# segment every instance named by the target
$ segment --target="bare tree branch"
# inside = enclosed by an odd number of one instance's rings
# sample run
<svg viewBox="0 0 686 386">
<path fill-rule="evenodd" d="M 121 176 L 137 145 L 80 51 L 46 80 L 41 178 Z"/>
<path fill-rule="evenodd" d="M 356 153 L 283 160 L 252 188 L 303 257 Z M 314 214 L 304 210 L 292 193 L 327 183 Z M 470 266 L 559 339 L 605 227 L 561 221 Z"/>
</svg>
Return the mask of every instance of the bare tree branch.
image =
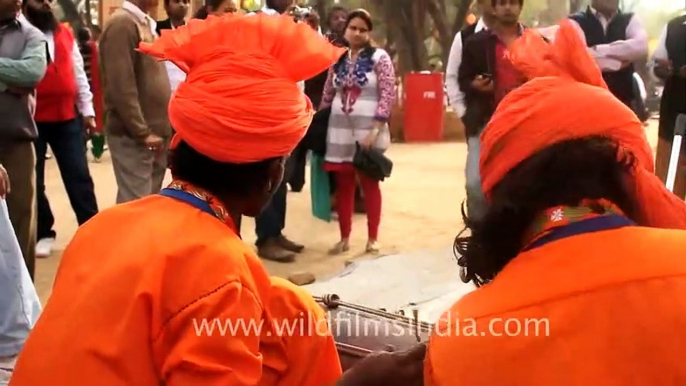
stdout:
<svg viewBox="0 0 686 386">
<path fill-rule="evenodd" d="M 466 18 L 473 4 L 473 0 L 456 0 L 457 11 L 452 26 L 452 35 L 455 36 L 463 27 L 465 23 Z"/>
</svg>

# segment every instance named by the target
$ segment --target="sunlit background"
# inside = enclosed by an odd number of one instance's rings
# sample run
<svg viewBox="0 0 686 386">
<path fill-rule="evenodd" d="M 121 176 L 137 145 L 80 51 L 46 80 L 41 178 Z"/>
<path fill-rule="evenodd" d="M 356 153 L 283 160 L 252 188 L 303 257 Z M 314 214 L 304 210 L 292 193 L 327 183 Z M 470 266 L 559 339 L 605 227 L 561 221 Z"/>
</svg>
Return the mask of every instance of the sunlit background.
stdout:
<svg viewBox="0 0 686 386">
<path fill-rule="evenodd" d="M 409 71 L 442 70 L 447 62 L 447 55 L 456 32 L 479 17 L 475 0 L 296 0 L 300 6 L 313 8 L 323 16 L 333 5 L 340 5 L 350 9 L 365 8 L 372 14 L 375 25 L 373 36 L 375 43 L 390 52 L 395 59 L 398 73 L 402 74 Z M 102 28 L 111 14 L 122 5 L 123 0 L 55 0 L 58 17 L 75 28 L 90 25 L 96 32 Z M 667 22 L 685 9 L 684 0 L 619 0 L 624 11 L 638 13 L 649 35 L 651 52 L 655 49 L 660 34 Z M 524 0 L 523 24 L 533 27 L 543 27 L 555 24 L 573 12 L 585 9 L 591 0 Z M 265 0 L 233 0 L 240 4 L 242 12 L 246 13 L 260 9 Z M 163 1 L 159 0 L 160 6 L 151 12 L 151 16 L 159 20 L 166 18 Z M 193 12 L 203 6 L 205 0 L 190 0 Z"/>
</svg>

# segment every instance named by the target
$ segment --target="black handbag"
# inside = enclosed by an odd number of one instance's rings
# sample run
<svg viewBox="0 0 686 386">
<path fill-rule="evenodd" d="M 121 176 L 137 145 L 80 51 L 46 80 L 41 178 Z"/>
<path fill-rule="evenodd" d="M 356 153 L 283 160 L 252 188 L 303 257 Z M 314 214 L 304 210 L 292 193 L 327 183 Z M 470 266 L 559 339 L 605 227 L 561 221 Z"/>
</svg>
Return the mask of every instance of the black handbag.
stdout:
<svg viewBox="0 0 686 386">
<path fill-rule="evenodd" d="M 327 144 L 327 137 L 331 107 L 328 107 L 316 112 L 305 136 L 301 142 L 305 148 L 320 156 L 325 156 Z"/>
<path fill-rule="evenodd" d="M 381 181 L 391 176 L 393 166 L 393 162 L 382 153 L 375 149 L 362 149 L 358 143 L 356 143 L 356 150 L 353 159 L 353 166 L 362 173 L 376 180 Z"/>
</svg>

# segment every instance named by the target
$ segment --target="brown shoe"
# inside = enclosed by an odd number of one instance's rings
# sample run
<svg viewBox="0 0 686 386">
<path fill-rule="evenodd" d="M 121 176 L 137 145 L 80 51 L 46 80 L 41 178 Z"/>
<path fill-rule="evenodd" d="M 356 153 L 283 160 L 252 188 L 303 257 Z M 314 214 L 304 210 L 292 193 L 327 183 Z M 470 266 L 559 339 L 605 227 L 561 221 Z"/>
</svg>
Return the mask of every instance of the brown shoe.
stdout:
<svg viewBox="0 0 686 386">
<path fill-rule="evenodd" d="M 277 239 L 270 239 L 260 246 L 259 245 L 257 253 L 259 257 L 265 260 L 274 261 L 276 262 L 287 263 L 295 261 L 295 253 L 287 250 L 280 246 Z"/>
<path fill-rule="evenodd" d="M 340 255 L 344 253 L 349 251 L 350 247 L 349 244 L 349 240 L 345 239 L 340 241 L 334 246 L 334 247 L 329 250 L 329 255 L 335 256 Z"/>
<path fill-rule="evenodd" d="M 278 246 L 288 251 L 296 253 L 300 253 L 304 250 L 304 246 L 296 243 L 281 235 L 277 240 Z"/>
</svg>

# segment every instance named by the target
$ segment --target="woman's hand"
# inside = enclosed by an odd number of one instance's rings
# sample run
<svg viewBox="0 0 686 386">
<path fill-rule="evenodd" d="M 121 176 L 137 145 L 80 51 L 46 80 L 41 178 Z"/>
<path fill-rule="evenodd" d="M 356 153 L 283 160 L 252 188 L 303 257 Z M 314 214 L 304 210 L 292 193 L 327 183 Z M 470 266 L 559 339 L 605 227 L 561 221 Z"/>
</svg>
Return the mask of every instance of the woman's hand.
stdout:
<svg viewBox="0 0 686 386">
<path fill-rule="evenodd" d="M 361 142 L 360 140 L 360 145 L 363 149 L 367 150 L 371 149 L 376 142 L 378 138 L 379 133 L 384 124 L 384 122 L 374 121 L 373 127 L 369 134 Z"/>
<path fill-rule="evenodd" d="M 344 374 L 342 378 L 334 386 L 423 386 L 423 378 L 424 360 L 426 352 L 426 344 L 421 344 L 407 351 L 395 353 L 383 352 L 371 354 L 362 360 Z"/>
</svg>

